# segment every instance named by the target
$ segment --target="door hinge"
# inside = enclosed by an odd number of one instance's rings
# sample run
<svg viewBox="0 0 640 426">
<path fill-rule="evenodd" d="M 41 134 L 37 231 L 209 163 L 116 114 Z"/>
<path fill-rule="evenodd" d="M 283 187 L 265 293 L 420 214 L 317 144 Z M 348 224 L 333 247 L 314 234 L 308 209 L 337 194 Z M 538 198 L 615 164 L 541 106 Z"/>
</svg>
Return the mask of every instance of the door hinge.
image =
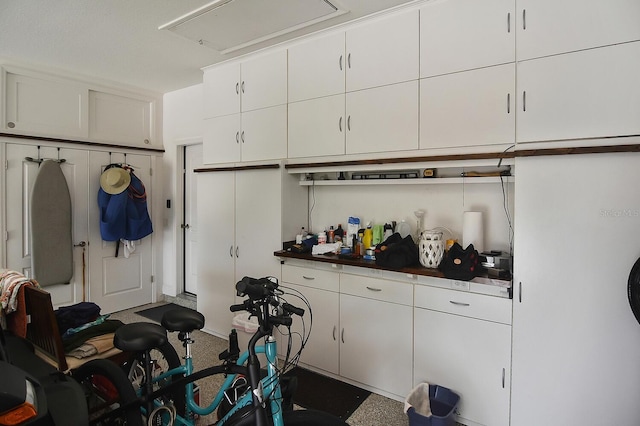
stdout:
<svg viewBox="0 0 640 426">
<path fill-rule="evenodd" d="M 8 241 L 9 237 L 9 233 L 10 232 L 6 231 L 4 233 L 4 240 L 7 241 Z"/>
<path fill-rule="evenodd" d="M 153 170 L 151 167 L 149 172 L 150 176 L 154 175 L 153 174 Z"/>
<path fill-rule="evenodd" d="M 8 164 L 8 160 L 5 160 L 5 170 L 8 170 L 9 165 Z"/>
<path fill-rule="evenodd" d="M 151 281 L 150 279 L 151 283 L 154 283 L 155 279 L 154 275 L 151 275 Z"/>
</svg>

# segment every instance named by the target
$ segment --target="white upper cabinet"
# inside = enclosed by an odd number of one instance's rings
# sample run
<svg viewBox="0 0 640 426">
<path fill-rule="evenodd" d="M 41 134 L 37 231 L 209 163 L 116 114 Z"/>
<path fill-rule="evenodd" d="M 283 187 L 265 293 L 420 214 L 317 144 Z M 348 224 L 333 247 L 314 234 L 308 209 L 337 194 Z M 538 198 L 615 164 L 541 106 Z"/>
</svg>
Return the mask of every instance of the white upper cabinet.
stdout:
<svg viewBox="0 0 640 426">
<path fill-rule="evenodd" d="M 551 0 L 517 0 L 517 7 L 517 59 L 522 60 L 636 40 L 640 40 L 640 2 L 636 0 L 615 0 L 599 1 L 565 0 L 561 1 Z"/>
<path fill-rule="evenodd" d="M 345 94 L 331 96 L 313 99 L 289 104 L 288 108 L 288 158 L 310 157 L 329 155 L 341 155 L 345 153 L 345 135 L 346 129 L 345 114 Z"/>
<path fill-rule="evenodd" d="M 5 115 L 2 125 L 2 130 L 9 133 L 30 134 L 62 138 L 88 138 L 88 90 L 86 86 L 58 78 L 27 72 L 14 73 L 7 71 L 5 75 Z"/>
<path fill-rule="evenodd" d="M 151 144 L 153 140 L 152 135 L 153 112 L 152 102 L 146 99 L 101 92 L 91 90 L 89 94 L 89 137 L 94 140 L 116 143 L 147 145 Z"/>
<path fill-rule="evenodd" d="M 418 80 L 348 93 L 346 97 L 346 153 L 350 154 L 410 150 L 418 148 Z"/>
<path fill-rule="evenodd" d="M 427 77 L 466 70 L 511 62 L 515 61 L 515 8 L 513 0 L 451 0 L 447 1 L 430 2 L 420 9 L 420 77 Z"/>
<path fill-rule="evenodd" d="M 518 87 L 517 142 L 544 141 L 630 135 L 640 134 L 640 86 L 637 79 L 640 74 L 640 41 L 542 58 L 518 63 Z"/>
<path fill-rule="evenodd" d="M 346 92 L 352 91 L 411 80 L 419 78 L 419 10 L 412 10 L 404 13 L 383 18 L 346 31 Z"/>
<path fill-rule="evenodd" d="M 428 78 L 420 79 L 420 149 L 458 147 L 497 144 L 513 144 L 515 139 L 515 64 L 511 63 L 463 72 Z"/>
<path fill-rule="evenodd" d="M 345 34 L 341 32 L 290 47 L 288 55 L 288 90 L 289 102 L 295 102 L 303 100 L 339 94 L 345 92 L 345 70 L 346 66 L 345 51 Z"/>
<path fill-rule="evenodd" d="M 204 117 L 209 118 L 268 107 L 287 103 L 287 50 L 283 50 L 256 57 L 240 63 L 230 63 L 205 70 L 203 79 L 204 85 Z"/>
</svg>

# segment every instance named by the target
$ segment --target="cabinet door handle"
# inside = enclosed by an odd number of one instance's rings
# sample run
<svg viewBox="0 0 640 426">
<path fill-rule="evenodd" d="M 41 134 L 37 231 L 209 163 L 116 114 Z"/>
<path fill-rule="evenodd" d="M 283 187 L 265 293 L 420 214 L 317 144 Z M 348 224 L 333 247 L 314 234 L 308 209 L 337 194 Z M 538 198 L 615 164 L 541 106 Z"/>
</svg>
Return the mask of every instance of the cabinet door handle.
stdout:
<svg viewBox="0 0 640 426">
<path fill-rule="evenodd" d="M 347 130 L 350 131 L 351 131 L 350 120 L 351 122 L 351 116 L 349 115 L 347 119 Z"/>
<path fill-rule="evenodd" d="M 458 302 L 451 300 L 450 299 L 450 303 L 458 306 L 470 306 L 470 304 L 468 303 Z"/>
<path fill-rule="evenodd" d="M 241 132 L 237 131 L 236 134 L 236 143 L 239 143 L 239 133 Z"/>
<path fill-rule="evenodd" d="M 510 11 L 507 15 L 507 32 L 509 33 L 511 32 L 510 17 Z"/>
<path fill-rule="evenodd" d="M 239 94 L 239 82 L 237 82 L 236 85 L 236 94 Z"/>
<path fill-rule="evenodd" d="M 231 245 L 230 248 L 229 253 L 231 258 L 233 258 L 233 245 Z"/>
<path fill-rule="evenodd" d="M 336 334 L 337 328 L 335 325 L 333 328 L 332 336 L 334 341 L 336 341 Z"/>
<path fill-rule="evenodd" d="M 505 380 L 506 372 L 504 367 L 502 370 L 502 387 L 504 390 L 505 386 Z"/>
<path fill-rule="evenodd" d="M 349 53 L 347 57 L 347 65 L 350 70 L 351 67 L 351 53 Z"/>
<path fill-rule="evenodd" d="M 344 336 L 344 327 L 341 331 L 341 339 L 342 343 L 345 343 Z"/>
<path fill-rule="evenodd" d="M 245 83 L 246 82 L 242 81 L 241 86 L 241 90 L 244 95 L 245 92 Z"/>
<path fill-rule="evenodd" d="M 523 112 L 526 112 L 526 91 L 523 91 L 523 97 L 522 95 L 523 105 Z"/>
<path fill-rule="evenodd" d="M 382 291 L 383 290 L 379 288 L 375 288 L 373 287 L 367 286 L 366 288 L 371 291 L 378 292 Z"/>
<path fill-rule="evenodd" d="M 522 284 L 523 283 L 519 282 L 519 303 L 522 303 Z"/>
<path fill-rule="evenodd" d="M 507 96 L 507 113 L 510 114 L 510 93 L 508 93 Z"/>
<path fill-rule="evenodd" d="M 315 280 L 315 277 L 304 276 L 303 274 L 303 278 L 307 280 Z"/>
<path fill-rule="evenodd" d="M 339 131 L 342 132 L 342 123 L 343 119 L 342 115 L 339 119 Z"/>
<path fill-rule="evenodd" d="M 342 70 L 343 70 L 343 65 L 342 63 L 343 59 L 343 55 L 340 55 L 339 60 L 339 69 Z"/>
<path fill-rule="evenodd" d="M 8 122 L 7 125 L 8 128 L 15 128 L 15 123 L 13 122 Z"/>
<path fill-rule="evenodd" d="M 523 9 L 522 16 L 522 26 L 523 30 L 526 30 L 526 9 Z"/>
<path fill-rule="evenodd" d="M 243 144 L 245 143 L 245 139 L 244 136 L 245 132 L 243 130 L 241 133 L 241 140 Z"/>
<path fill-rule="evenodd" d="M 236 258 L 240 257 L 239 256 L 239 248 L 237 245 L 235 251 Z"/>
</svg>

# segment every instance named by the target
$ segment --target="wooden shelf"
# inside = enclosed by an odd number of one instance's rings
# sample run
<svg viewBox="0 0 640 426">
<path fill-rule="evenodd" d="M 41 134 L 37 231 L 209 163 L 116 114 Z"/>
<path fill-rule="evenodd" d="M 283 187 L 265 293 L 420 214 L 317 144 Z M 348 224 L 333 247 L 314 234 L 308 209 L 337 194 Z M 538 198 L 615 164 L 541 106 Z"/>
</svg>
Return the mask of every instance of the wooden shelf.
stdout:
<svg viewBox="0 0 640 426">
<path fill-rule="evenodd" d="M 428 185 L 451 184 L 486 184 L 501 183 L 500 177 L 444 177 L 442 178 L 422 178 L 400 179 L 358 179 L 354 180 L 350 179 L 340 180 L 333 179 L 323 180 L 302 180 L 298 183 L 302 186 L 360 186 L 389 185 Z M 515 176 L 503 176 L 502 181 L 506 183 L 515 183 Z"/>
</svg>

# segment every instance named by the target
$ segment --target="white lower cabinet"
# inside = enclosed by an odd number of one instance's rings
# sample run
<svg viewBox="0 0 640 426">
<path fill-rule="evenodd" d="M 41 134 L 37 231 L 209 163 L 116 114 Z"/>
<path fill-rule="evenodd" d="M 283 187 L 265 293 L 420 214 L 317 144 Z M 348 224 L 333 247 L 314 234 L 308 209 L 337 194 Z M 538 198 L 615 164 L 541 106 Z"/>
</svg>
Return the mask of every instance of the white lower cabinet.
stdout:
<svg viewBox="0 0 640 426">
<path fill-rule="evenodd" d="M 416 307 L 414 311 L 414 385 L 423 382 L 444 386 L 456 392 L 460 397 L 458 408 L 458 421 L 467 424 L 494 426 L 509 425 L 511 353 L 511 325 L 494 321 L 511 321 L 511 300 L 501 298 L 432 287 L 416 286 Z"/>
</svg>

